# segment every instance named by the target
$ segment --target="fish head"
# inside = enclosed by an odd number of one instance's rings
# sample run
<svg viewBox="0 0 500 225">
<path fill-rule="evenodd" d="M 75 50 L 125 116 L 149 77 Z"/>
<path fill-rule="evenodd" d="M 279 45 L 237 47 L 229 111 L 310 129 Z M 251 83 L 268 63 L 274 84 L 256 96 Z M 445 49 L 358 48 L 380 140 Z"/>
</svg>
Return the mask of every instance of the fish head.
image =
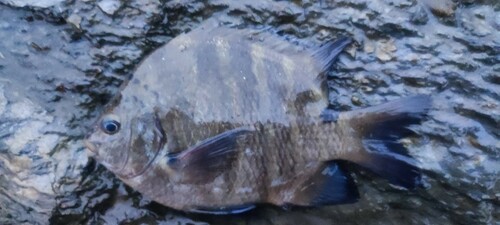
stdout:
<svg viewBox="0 0 500 225">
<path fill-rule="evenodd" d="M 166 140 L 165 135 L 157 115 L 154 109 L 150 110 L 138 107 L 134 108 L 118 106 L 114 107 L 109 107 L 101 117 L 94 124 L 91 131 L 86 137 L 84 142 L 91 156 L 95 158 L 97 161 L 122 179 L 129 179 L 143 174 L 152 163 L 164 145 Z"/>
</svg>

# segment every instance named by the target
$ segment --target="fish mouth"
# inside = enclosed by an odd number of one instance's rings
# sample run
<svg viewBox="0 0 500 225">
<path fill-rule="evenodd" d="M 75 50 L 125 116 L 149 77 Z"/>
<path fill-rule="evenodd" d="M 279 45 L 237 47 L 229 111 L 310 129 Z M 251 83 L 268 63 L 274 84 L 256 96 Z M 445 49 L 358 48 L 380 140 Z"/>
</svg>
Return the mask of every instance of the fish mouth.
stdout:
<svg viewBox="0 0 500 225">
<path fill-rule="evenodd" d="M 157 139 L 158 143 L 158 145 L 152 158 L 148 161 L 146 165 L 145 165 L 136 173 L 130 173 L 128 174 L 124 173 L 119 177 L 126 179 L 131 179 L 141 175 L 145 173 L 150 166 L 151 168 L 151 166 L 156 159 L 159 154 L 160 151 L 164 146 L 166 142 L 166 136 L 157 113 L 154 113 L 153 119 L 154 121 L 154 127 L 155 139 Z M 124 164 L 120 171 L 122 171 L 126 170 L 127 166 L 130 156 L 131 155 L 127 153 L 126 159 Z M 132 146 L 129 142 L 129 148 L 133 147 Z M 129 134 L 132 134 L 132 130 L 131 133 Z"/>
<path fill-rule="evenodd" d="M 97 146 L 86 138 L 86 139 L 83 140 L 85 146 L 88 151 L 86 152 L 88 152 L 93 156 L 97 155 L 97 152 L 98 146 Z"/>
</svg>

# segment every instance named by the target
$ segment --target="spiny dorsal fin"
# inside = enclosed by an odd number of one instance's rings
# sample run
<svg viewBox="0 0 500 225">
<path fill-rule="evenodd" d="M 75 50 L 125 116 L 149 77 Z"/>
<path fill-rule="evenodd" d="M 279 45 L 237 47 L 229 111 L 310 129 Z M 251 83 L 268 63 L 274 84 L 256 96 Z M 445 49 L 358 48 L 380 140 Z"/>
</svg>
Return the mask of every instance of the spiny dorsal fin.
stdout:
<svg viewBox="0 0 500 225">
<path fill-rule="evenodd" d="M 320 82 L 321 86 L 325 85 L 325 74 L 335 61 L 338 55 L 352 42 L 352 38 L 346 37 L 341 37 L 336 40 L 332 40 L 327 42 L 319 48 L 312 47 L 310 43 L 297 39 L 291 40 L 268 30 L 271 28 L 255 29 L 245 29 L 231 28 L 219 24 L 219 20 L 212 19 L 204 22 L 196 29 L 190 32 L 194 33 L 198 32 L 198 35 L 209 37 L 213 40 L 220 38 L 234 42 L 248 42 L 252 48 L 261 49 L 269 49 L 273 51 L 265 51 L 268 59 L 280 59 L 284 57 L 289 57 L 295 60 L 300 60 L 313 66 L 315 74 L 305 74 L 305 75 L 315 76 L 310 79 L 315 79 Z M 325 90 L 325 87 L 321 87 Z"/>
</svg>

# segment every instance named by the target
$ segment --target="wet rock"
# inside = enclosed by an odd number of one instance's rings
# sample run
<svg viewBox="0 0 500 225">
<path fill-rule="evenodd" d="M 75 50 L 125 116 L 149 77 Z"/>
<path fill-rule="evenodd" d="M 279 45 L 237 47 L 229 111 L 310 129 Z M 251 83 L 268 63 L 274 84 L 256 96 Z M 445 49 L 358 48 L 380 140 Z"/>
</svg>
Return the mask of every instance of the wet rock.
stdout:
<svg viewBox="0 0 500 225">
<path fill-rule="evenodd" d="M 26 6 L 31 7 L 35 7 L 46 8 L 54 6 L 64 2 L 64 0 L 0 0 L 0 4 L 1 3 L 17 7 L 24 7 Z"/>
<path fill-rule="evenodd" d="M 427 13 L 423 7 L 417 7 L 413 13 L 411 14 L 410 21 L 415 24 L 420 25 L 426 24 L 427 23 L 429 19 Z"/>
<path fill-rule="evenodd" d="M 428 6 L 435 15 L 439 16 L 448 17 L 453 15 L 455 11 L 456 6 L 454 2 L 451 0 L 421 0 L 424 4 Z"/>
<path fill-rule="evenodd" d="M 81 25 L 82 19 L 82 17 L 76 14 L 71 14 L 66 20 L 68 23 L 73 25 L 76 29 L 80 30 L 81 28 L 80 23 Z"/>
<path fill-rule="evenodd" d="M 66 187 L 68 191 L 73 191 L 77 187 L 69 188 L 67 184 L 81 180 L 81 170 L 88 162 L 76 132 L 71 132 L 65 124 L 73 115 L 78 113 L 73 101 L 77 96 L 69 93 L 54 100 L 59 95 L 53 86 L 55 82 L 70 84 L 67 79 L 75 83 L 83 82 L 83 73 L 71 67 L 69 63 L 60 63 L 62 58 L 69 59 L 68 54 L 52 51 L 52 49 L 64 48 L 64 32 L 56 29 L 42 21 L 35 21 L 29 22 L 23 18 L 30 17 L 29 13 L 1 8 L 2 23 L 0 29 L 2 57 L 0 59 L 0 99 L 1 103 L 0 118 L 0 145 L 2 149 L 0 156 L 0 224 L 17 224 L 24 222 L 31 224 L 45 224 L 50 216 L 57 203 L 56 197 L 62 193 Z M 25 35 L 26 30 L 30 30 L 30 35 Z"/>
<path fill-rule="evenodd" d="M 392 53 L 397 50 L 396 46 L 394 45 L 393 41 L 389 40 L 384 40 L 377 42 L 376 45 L 375 53 L 377 58 L 382 61 L 388 61 L 392 59 L 393 58 L 393 54 Z"/>
<path fill-rule="evenodd" d="M 113 15 L 121 6 L 121 2 L 117 0 L 102 0 L 97 3 L 97 4 L 102 11 L 109 15 Z"/>
<path fill-rule="evenodd" d="M 484 7 L 476 7 L 472 9 L 461 10 L 459 17 L 459 19 L 463 27 L 473 35 L 480 37 L 484 37 L 491 34 L 493 32 L 497 31 L 494 26 L 495 22 L 493 16 L 489 16 L 495 14 L 492 8 L 483 6 Z"/>
</svg>

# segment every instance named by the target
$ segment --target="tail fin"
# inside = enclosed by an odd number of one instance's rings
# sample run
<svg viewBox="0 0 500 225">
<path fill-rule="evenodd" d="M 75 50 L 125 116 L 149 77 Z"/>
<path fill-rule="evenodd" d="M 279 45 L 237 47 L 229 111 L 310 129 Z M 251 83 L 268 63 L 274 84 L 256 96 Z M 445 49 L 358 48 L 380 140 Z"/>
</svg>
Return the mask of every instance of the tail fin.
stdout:
<svg viewBox="0 0 500 225">
<path fill-rule="evenodd" d="M 431 99 L 429 96 L 419 95 L 401 99 L 376 106 L 344 113 L 342 114 L 340 119 L 345 121 L 353 128 L 357 131 L 361 138 L 364 151 L 359 151 L 349 155 L 345 158 L 369 169 L 379 175 L 389 180 L 390 183 L 409 189 L 414 189 L 421 184 L 421 173 L 414 160 L 407 152 L 405 148 L 398 140 L 414 133 L 408 127 L 411 125 L 420 123 L 427 113 L 431 105 Z"/>
</svg>

